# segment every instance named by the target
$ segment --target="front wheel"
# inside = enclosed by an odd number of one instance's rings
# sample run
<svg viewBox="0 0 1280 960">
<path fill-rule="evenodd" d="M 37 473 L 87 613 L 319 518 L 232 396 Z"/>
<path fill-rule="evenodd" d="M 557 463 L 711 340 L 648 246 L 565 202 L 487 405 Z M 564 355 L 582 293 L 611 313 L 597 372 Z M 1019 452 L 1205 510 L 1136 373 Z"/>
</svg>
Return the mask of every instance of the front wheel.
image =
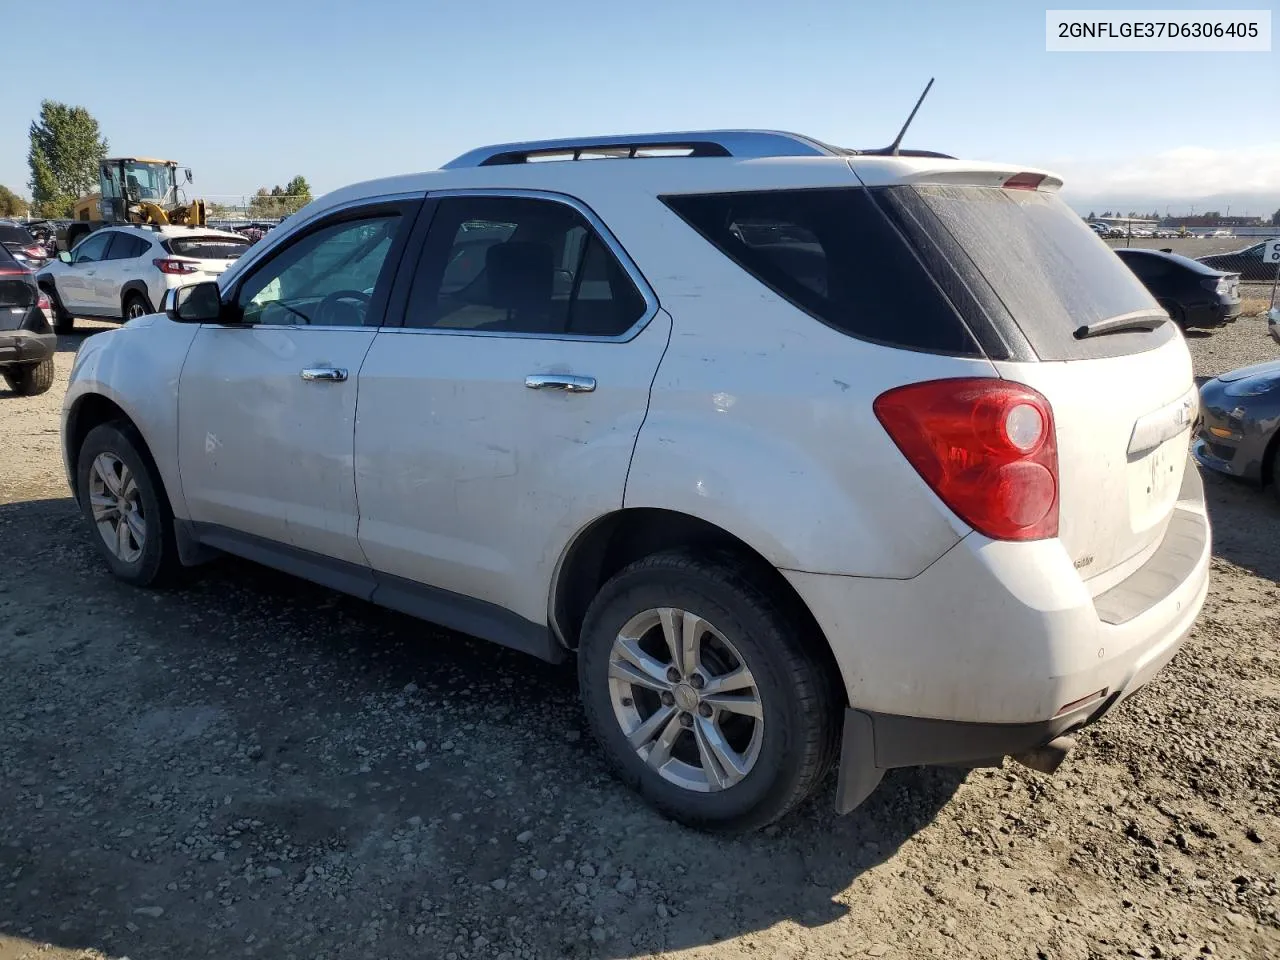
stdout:
<svg viewBox="0 0 1280 960">
<path fill-rule="evenodd" d="M 665 815 L 694 828 L 741 833 L 764 826 L 782 817 L 813 792 L 830 766 L 836 747 L 839 707 L 835 685 L 801 634 L 802 626 L 773 592 L 733 559 L 714 561 L 682 551 L 653 555 L 629 565 L 605 585 L 590 606 L 584 622 L 579 660 L 580 689 L 589 723 L 616 774 Z"/>
<path fill-rule="evenodd" d="M 11 390 L 20 395 L 31 396 L 45 393 L 52 387 L 55 373 L 54 362 L 51 357 L 34 364 L 29 364 L 5 370 L 4 377 Z"/>
<path fill-rule="evenodd" d="M 82 444 L 77 467 L 77 488 L 82 511 L 94 531 L 94 538 L 113 575 L 137 586 L 159 585 L 170 580 L 179 568 L 172 513 L 159 477 L 137 432 L 127 424 L 105 423 L 91 430 Z"/>
</svg>

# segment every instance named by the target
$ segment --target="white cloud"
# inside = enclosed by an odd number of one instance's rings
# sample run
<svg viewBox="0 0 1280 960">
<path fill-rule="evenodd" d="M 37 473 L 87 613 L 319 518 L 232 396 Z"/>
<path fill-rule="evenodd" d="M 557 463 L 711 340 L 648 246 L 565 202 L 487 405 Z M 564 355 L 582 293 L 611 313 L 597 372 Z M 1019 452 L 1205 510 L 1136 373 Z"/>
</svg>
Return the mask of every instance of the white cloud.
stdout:
<svg viewBox="0 0 1280 960">
<path fill-rule="evenodd" d="M 1227 150 L 1194 146 L 1185 146 L 1152 154 L 1106 158 L 1063 158 L 1043 164 L 1064 178 L 1063 198 L 1071 200 L 1099 197 L 1161 197 L 1170 200 L 1189 200 L 1220 195 L 1245 194 L 1280 195 L 1280 143 Z"/>
</svg>

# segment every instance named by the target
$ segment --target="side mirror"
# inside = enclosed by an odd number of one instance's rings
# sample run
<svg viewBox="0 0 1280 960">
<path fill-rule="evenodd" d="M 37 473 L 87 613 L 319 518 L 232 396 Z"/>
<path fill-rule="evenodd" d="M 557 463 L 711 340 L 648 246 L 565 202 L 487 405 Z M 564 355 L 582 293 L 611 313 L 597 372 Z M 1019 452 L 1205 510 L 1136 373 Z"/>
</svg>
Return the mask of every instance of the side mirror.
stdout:
<svg viewBox="0 0 1280 960">
<path fill-rule="evenodd" d="M 72 262 L 71 254 L 67 251 L 58 251 L 58 259 L 62 262 L 68 264 Z"/>
<path fill-rule="evenodd" d="M 208 281 L 166 292 L 164 303 L 164 309 L 169 318 L 177 322 L 186 323 L 217 323 L 223 319 L 223 311 L 220 297 L 220 291 L 216 282 Z"/>
</svg>

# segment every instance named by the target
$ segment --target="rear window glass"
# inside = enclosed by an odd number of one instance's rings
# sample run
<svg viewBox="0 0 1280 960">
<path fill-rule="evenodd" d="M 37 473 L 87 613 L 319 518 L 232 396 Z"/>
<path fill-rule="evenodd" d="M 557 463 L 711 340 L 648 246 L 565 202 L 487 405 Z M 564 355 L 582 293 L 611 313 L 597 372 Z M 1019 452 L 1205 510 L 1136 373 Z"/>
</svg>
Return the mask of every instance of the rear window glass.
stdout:
<svg viewBox="0 0 1280 960">
<path fill-rule="evenodd" d="M 15 243 L 26 245 L 33 243 L 34 239 L 27 229 L 21 226 L 14 224 L 6 224 L 0 223 L 0 243 Z"/>
<path fill-rule="evenodd" d="M 1175 334 L 1170 323 L 1151 331 L 1129 332 L 1077 340 L 1073 334 L 1080 326 L 1126 314 L 1162 312 L 1144 285 L 1055 193 L 976 186 L 917 185 L 887 188 L 883 192 L 886 205 L 896 218 L 905 215 L 915 220 L 940 247 L 946 260 L 975 295 L 990 319 L 999 327 L 1010 317 L 1041 360 L 1062 360 L 1119 355 L 1154 348 Z"/>
<path fill-rule="evenodd" d="M 664 202 L 722 252 L 758 280 L 823 323 L 853 336 L 897 347 L 957 355 L 979 355 L 978 345 L 950 302 L 898 232 L 862 187 L 665 196 Z"/>
<path fill-rule="evenodd" d="M 168 239 L 167 246 L 173 255 L 201 259 L 236 259 L 248 249 L 252 242 L 248 238 L 208 237 L 181 237 Z"/>
</svg>

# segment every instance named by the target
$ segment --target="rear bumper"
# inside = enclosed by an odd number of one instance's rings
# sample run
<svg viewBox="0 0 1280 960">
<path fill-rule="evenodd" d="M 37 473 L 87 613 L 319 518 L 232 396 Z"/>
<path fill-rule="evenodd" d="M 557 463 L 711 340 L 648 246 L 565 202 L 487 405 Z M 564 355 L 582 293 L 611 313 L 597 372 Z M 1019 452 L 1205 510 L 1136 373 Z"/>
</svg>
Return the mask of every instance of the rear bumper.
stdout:
<svg viewBox="0 0 1280 960">
<path fill-rule="evenodd" d="M 979 764 L 1038 747 L 1100 718 L 1147 683 L 1177 652 L 1201 610 L 1208 587 L 1211 543 L 1199 474 L 1188 464 L 1186 481 L 1163 541 L 1139 567 L 1095 598 L 1056 541 L 1022 544 L 964 541 L 912 581 L 876 581 L 787 573 L 830 639 L 849 697 L 836 803 L 843 812 L 853 808 L 872 790 L 886 769 L 927 764 Z"/>
<path fill-rule="evenodd" d="M 1231 322 L 1239 318 L 1242 306 L 1240 300 L 1232 302 L 1212 302 L 1190 308 L 1187 312 L 1187 326 L 1196 327 L 1215 326 Z"/>
<path fill-rule="evenodd" d="M 53 356 L 57 342 L 56 335 L 51 333 L 45 334 L 22 330 L 0 331 L 0 365 L 15 363 L 31 363 L 40 362 Z"/>
</svg>

